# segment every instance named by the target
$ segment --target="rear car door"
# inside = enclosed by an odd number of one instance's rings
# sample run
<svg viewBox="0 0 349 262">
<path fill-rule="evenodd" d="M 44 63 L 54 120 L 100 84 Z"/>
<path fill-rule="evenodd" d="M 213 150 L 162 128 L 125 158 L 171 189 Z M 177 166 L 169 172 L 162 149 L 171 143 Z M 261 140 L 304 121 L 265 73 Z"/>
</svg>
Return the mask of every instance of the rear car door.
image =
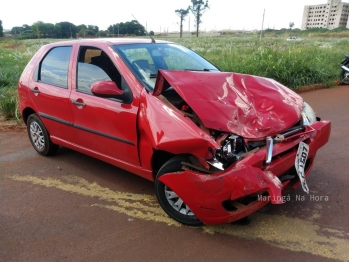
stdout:
<svg viewBox="0 0 349 262">
<path fill-rule="evenodd" d="M 136 165 L 140 165 L 139 161 L 137 143 L 137 132 L 136 125 L 138 105 L 132 101 L 132 93 L 125 80 L 107 54 L 99 48 L 90 46 L 80 46 L 76 64 L 76 81 L 74 81 L 75 88 L 72 89 L 70 100 L 74 121 L 74 126 L 78 135 L 79 145 L 91 152 L 96 153 L 105 157 L 121 160 Z M 90 87 L 95 81 L 110 80 L 115 82 L 118 87 L 129 94 L 127 101 L 110 98 L 96 97 L 91 91 Z"/>
<path fill-rule="evenodd" d="M 76 138 L 75 131 L 72 126 L 73 122 L 73 118 L 70 103 L 70 84 L 69 69 L 71 66 L 71 57 L 73 46 L 57 46 L 48 50 L 41 60 L 37 64 L 33 77 L 29 80 L 30 96 L 36 108 L 37 112 L 51 136 L 65 141 L 74 142 Z"/>
</svg>

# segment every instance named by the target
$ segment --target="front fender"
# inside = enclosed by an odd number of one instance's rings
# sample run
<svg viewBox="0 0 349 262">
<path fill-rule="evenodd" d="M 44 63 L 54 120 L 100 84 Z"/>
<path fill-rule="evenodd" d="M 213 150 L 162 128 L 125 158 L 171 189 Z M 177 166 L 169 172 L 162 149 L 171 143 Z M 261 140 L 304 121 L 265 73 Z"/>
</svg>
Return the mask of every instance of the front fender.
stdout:
<svg viewBox="0 0 349 262">
<path fill-rule="evenodd" d="M 171 108 L 164 103 L 159 98 L 149 95 L 144 89 L 141 94 L 138 124 L 141 136 L 145 136 L 145 138 L 152 147 L 157 150 L 161 150 L 169 152 L 173 154 L 191 154 L 201 158 L 207 158 L 209 153 L 208 148 L 219 148 L 218 144 L 206 133 L 197 126 L 188 118 L 180 114 L 175 108 Z"/>
</svg>

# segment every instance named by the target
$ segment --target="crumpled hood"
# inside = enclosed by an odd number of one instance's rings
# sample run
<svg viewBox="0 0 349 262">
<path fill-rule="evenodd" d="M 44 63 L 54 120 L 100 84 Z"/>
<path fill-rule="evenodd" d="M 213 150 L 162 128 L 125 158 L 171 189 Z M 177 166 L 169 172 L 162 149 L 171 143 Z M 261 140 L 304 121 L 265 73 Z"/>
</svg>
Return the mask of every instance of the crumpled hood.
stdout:
<svg viewBox="0 0 349 262">
<path fill-rule="evenodd" d="M 153 94 L 155 96 L 159 95 L 170 86 L 178 93 L 195 112 L 207 128 L 233 133 L 245 138 L 254 139 L 262 139 L 270 135 L 274 135 L 288 129 L 298 121 L 302 110 L 303 100 L 300 96 L 281 84 L 271 79 L 249 75 L 235 73 L 221 72 L 172 71 L 159 70 Z"/>
</svg>

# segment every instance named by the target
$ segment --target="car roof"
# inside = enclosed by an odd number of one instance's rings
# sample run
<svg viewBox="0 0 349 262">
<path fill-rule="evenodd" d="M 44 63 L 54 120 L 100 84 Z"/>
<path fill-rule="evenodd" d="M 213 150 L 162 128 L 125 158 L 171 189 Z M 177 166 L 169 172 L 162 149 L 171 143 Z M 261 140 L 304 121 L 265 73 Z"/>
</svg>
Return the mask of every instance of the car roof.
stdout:
<svg viewBox="0 0 349 262">
<path fill-rule="evenodd" d="M 152 43 L 152 39 L 148 38 L 96 38 L 94 39 L 79 39 L 66 41 L 62 41 L 49 44 L 47 45 L 63 45 L 79 43 L 86 44 L 100 43 L 104 43 L 108 45 L 132 44 Z M 174 43 L 172 42 L 161 40 L 155 40 L 155 43 Z"/>
</svg>

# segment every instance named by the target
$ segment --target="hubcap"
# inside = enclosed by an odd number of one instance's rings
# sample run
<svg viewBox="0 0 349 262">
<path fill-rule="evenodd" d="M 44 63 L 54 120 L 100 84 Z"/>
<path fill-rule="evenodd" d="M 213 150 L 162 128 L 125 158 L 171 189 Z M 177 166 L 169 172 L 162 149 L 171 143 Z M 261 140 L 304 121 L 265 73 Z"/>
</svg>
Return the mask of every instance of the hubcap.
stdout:
<svg viewBox="0 0 349 262">
<path fill-rule="evenodd" d="M 170 187 L 165 186 L 165 194 L 168 201 L 171 206 L 177 211 L 184 215 L 193 216 L 194 216 L 194 214 L 190 209 L 176 193 L 169 188 Z"/>
<path fill-rule="evenodd" d="M 33 142 L 35 146 L 38 150 L 43 150 L 45 146 L 45 144 L 43 132 L 41 128 L 37 122 L 32 122 L 30 125 L 30 135 Z"/>
</svg>

